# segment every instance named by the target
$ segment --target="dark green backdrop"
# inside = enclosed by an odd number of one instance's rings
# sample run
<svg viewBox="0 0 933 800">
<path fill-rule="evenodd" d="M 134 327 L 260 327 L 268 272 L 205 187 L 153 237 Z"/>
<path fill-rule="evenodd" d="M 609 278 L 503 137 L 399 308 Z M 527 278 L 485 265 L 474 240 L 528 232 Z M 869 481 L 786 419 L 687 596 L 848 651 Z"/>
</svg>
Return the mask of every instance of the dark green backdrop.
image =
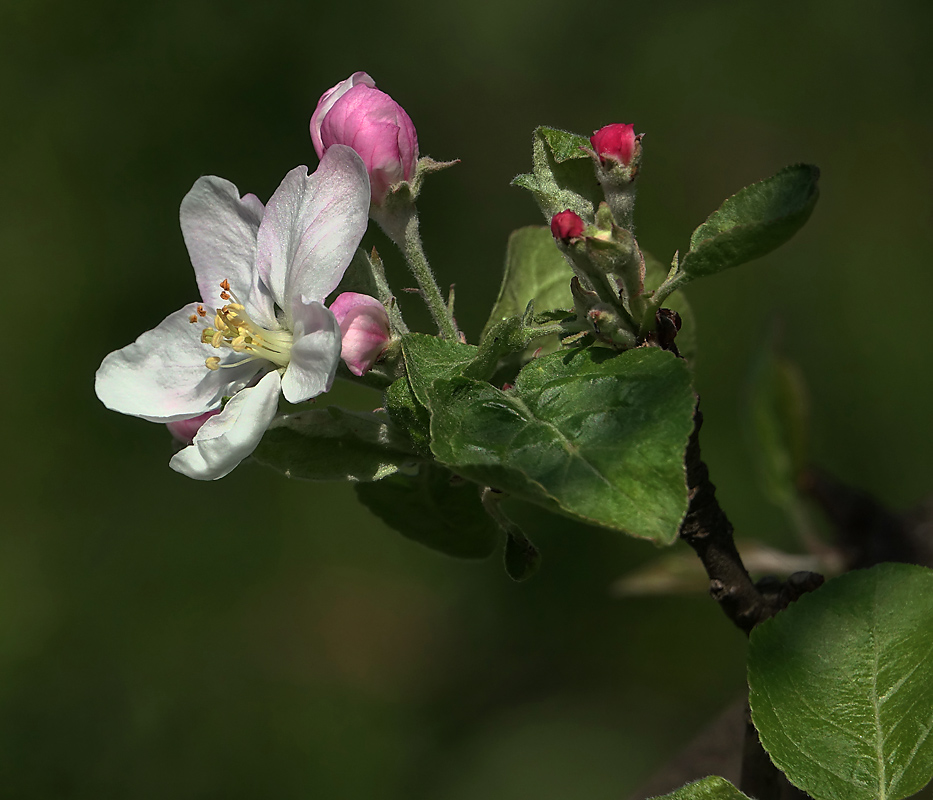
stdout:
<svg viewBox="0 0 933 800">
<path fill-rule="evenodd" d="M 101 359 L 194 297 L 194 283 L 177 222 L 178 203 L 198 175 L 218 173 L 266 200 L 288 168 L 316 162 L 306 125 L 320 92 L 362 68 L 407 108 L 418 128 L 422 152 L 462 164 L 430 180 L 421 201 L 425 242 L 443 284 L 456 281 L 460 321 L 474 342 L 494 297 L 508 231 L 539 220 L 532 199 L 508 181 L 530 165 L 531 129 L 543 123 L 587 133 L 608 122 L 632 122 L 647 135 L 637 217 L 642 246 L 666 259 L 725 196 L 793 161 L 810 160 L 823 168 L 822 198 L 808 227 L 777 254 L 691 288 L 702 347 L 697 379 L 705 410 L 704 446 L 719 493 L 740 534 L 791 547 L 783 519 L 758 490 L 739 417 L 751 355 L 776 320 L 813 393 L 814 459 L 900 508 L 933 489 L 930 354 L 932 151 L 930 4 L 921 2 L 664 2 L 593 5 L 521 0 L 473 4 L 259 2 L 6 0 L 0 7 L 0 185 L 4 323 L 2 532 L 0 551 L 0 796 L 66 798 L 398 798 L 503 800 L 624 797 L 715 712 L 742 692 L 744 641 L 705 596 L 619 600 L 608 591 L 615 578 L 657 553 L 651 547 L 518 508 L 544 555 L 544 567 L 530 584 L 512 585 L 496 560 L 462 564 L 434 554 L 388 530 L 357 505 L 350 486 L 295 484 L 248 463 L 217 484 L 197 484 L 168 470 L 171 442 L 161 427 L 105 411 L 93 394 L 93 374 Z M 379 397 L 343 394 L 343 401 L 373 407 Z"/>
</svg>

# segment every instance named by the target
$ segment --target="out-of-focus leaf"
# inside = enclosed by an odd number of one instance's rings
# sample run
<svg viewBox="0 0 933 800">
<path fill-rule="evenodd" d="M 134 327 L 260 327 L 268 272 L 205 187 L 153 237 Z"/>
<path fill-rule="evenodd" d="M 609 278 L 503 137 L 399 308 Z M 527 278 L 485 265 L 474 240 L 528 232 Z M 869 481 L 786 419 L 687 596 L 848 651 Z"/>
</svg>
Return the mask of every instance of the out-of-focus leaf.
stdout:
<svg viewBox="0 0 933 800">
<path fill-rule="evenodd" d="M 763 489 L 771 501 L 787 509 L 796 501 L 798 479 L 807 464 L 807 437 L 808 407 L 806 389 L 802 376 L 794 364 L 776 352 L 772 339 L 759 352 L 750 377 L 747 412 L 748 430 Z"/>
<path fill-rule="evenodd" d="M 709 578 L 702 564 L 693 551 L 685 549 L 665 552 L 621 577 L 613 584 L 612 591 L 616 596 L 642 596 L 689 593 L 707 593 L 709 589 Z M 819 572 L 823 574 L 827 571 L 825 563 L 817 556 L 788 553 L 775 549 L 756 541 L 736 541 L 737 546 L 746 569 L 753 575 L 771 575 L 786 576 L 798 571 Z"/>
<path fill-rule="evenodd" d="M 933 775 L 933 570 L 905 564 L 883 564 L 869 570 L 850 572 L 807 594 L 772 619 L 756 627 L 751 634 L 748 669 L 752 717 L 762 743 L 776 765 L 799 787 L 816 800 L 898 800 L 919 791 Z"/>
<path fill-rule="evenodd" d="M 548 227 L 530 226 L 513 231 L 509 238 L 503 279 L 498 297 L 481 336 L 482 341 L 493 326 L 505 319 L 523 314 L 529 302 L 533 300 L 535 311 L 539 313 L 556 309 L 573 309 L 573 300 L 570 290 L 570 282 L 574 273 L 557 247 Z"/>
<path fill-rule="evenodd" d="M 500 535 L 498 527 L 485 511 L 480 500 L 478 487 L 473 483 L 457 478 L 446 469 L 423 463 L 415 475 L 397 474 L 378 483 L 358 484 L 356 488 L 358 497 L 367 508 L 389 526 L 408 538 L 448 555 L 460 558 L 485 558 L 493 551 Z"/>
<path fill-rule="evenodd" d="M 747 795 L 738 790 L 726 779 L 716 776 L 710 776 L 685 786 L 674 792 L 663 796 L 659 796 L 650 800 L 750 800 Z"/>
</svg>

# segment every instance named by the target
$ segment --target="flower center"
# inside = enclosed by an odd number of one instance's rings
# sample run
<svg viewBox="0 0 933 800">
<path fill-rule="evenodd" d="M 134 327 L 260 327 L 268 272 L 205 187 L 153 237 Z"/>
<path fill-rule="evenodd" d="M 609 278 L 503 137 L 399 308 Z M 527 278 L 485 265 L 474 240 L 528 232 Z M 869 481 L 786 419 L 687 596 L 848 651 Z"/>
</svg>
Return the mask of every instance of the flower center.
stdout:
<svg viewBox="0 0 933 800">
<path fill-rule="evenodd" d="M 252 360 L 261 359 L 269 361 L 279 367 L 285 367 L 289 363 L 293 337 L 292 332 L 285 330 L 269 330 L 255 323 L 246 312 L 244 306 L 230 289 L 229 281 L 225 279 L 221 284 L 221 299 L 230 302 L 215 311 L 213 326 L 201 331 L 201 342 L 218 349 L 227 348 L 246 355 L 244 359 L 228 364 L 221 365 L 219 356 L 208 357 L 205 362 L 207 368 L 214 370 L 222 367 L 235 367 Z M 188 320 L 192 323 L 208 316 L 208 310 L 200 304 Z"/>
</svg>

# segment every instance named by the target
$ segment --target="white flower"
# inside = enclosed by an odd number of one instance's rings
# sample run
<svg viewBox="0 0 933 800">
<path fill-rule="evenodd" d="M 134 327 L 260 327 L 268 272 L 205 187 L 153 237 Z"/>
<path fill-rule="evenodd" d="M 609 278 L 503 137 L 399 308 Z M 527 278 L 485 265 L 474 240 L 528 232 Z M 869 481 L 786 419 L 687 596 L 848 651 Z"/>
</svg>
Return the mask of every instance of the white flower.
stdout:
<svg viewBox="0 0 933 800">
<path fill-rule="evenodd" d="M 289 172 L 265 208 L 253 194 L 241 197 L 234 184 L 214 176 L 199 178 L 181 204 L 180 221 L 202 299 L 168 316 L 160 325 L 104 359 L 96 375 L 96 394 L 108 408 L 163 424 L 193 418 L 220 407 L 225 397 L 230 398 L 221 412 L 204 421 L 190 445 L 171 458 L 171 468 L 196 479 L 222 478 L 255 449 L 276 412 L 280 393 L 291 403 L 303 402 L 330 389 L 340 359 L 341 333 L 335 317 L 322 303 L 340 281 L 367 227 L 371 189 L 362 159 L 348 146 L 331 146 L 312 176 L 303 165 Z"/>
</svg>

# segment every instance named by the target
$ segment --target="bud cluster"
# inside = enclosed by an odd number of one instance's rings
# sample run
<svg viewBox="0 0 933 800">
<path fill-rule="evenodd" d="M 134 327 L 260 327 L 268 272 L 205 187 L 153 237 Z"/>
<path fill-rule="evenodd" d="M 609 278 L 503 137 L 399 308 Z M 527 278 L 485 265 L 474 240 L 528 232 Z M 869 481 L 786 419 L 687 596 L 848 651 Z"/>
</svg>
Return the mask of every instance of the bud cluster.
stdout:
<svg viewBox="0 0 933 800">
<path fill-rule="evenodd" d="M 612 124 L 598 130 L 589 139 L 592 149 L 581 147 L 591 158 L 603 195 L 593 214 L 593 222 L 588 224 L 580 214 L 569 208 L 554 214 L 550 221 L 551 232 L 575 274 L 572 286 L 575 308 L 580 323 L 600 340 L 620 349 L 628 348 L 643 340 L 651 322 L 645 299 L 645 261 L 633 234 L 632 224 L 635 184 L 641 157 L 641 135 L 636 135 L 632 124 Z"/>
</svg>

